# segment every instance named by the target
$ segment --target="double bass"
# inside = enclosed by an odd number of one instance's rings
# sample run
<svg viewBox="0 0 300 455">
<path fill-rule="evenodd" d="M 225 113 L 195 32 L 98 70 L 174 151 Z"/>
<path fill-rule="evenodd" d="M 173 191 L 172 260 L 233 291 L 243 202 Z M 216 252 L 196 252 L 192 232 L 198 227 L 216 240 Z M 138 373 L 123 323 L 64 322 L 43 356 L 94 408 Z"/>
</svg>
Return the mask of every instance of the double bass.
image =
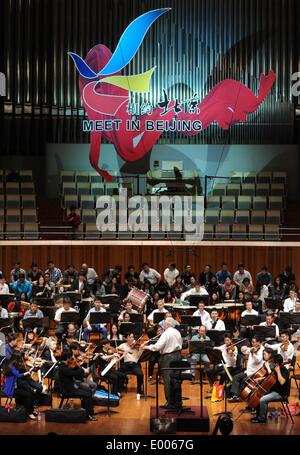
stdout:
<svg viewBox="0 0 300 455">
<path fill-rule="evenodd" d="M 250 377 L 246 379 L 246 386 L 241 393 L 240 400 L 248 402 L 248 406 L 253 408 L 257 408 L 260 403 L 260 398 L 269 393 L 270 389 L 273 387 L 276 382 L 276 375 L 274 369 L 270 374 L 264 364 L 259 370 Z"/>
</svg>

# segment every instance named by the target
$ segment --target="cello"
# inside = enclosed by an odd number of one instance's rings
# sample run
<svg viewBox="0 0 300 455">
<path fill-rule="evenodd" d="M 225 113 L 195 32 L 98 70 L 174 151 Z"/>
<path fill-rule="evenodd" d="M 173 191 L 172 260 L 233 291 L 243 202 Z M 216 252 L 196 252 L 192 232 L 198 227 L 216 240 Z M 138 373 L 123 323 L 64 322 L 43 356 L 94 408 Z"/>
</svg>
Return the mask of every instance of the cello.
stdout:
<svg viewBox="0 0 300 455">
<path fill-rule="evenodd" d="M 243 390 L 240 395 L 240 400 L 248 402 L 248 406 L 255 408 L 259 407 L 261 397 L 267 394 L 276 382 L 276 375 L 274 370 L 269 373 L 269 371 L 264 364 L 259 370 L 246 380 L 246 386 Z"/>
</svg>

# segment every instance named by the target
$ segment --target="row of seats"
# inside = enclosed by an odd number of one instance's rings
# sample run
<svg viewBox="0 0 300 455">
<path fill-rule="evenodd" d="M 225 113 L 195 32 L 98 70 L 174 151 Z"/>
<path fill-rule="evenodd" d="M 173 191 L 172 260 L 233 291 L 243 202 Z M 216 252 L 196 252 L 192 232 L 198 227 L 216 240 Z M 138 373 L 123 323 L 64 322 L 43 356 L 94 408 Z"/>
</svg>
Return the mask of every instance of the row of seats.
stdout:
<svg viewBox="0 0 300 455">
<path fill-rule="evenodd" d="M 33 174 L 32 170 L 19 170 L 15 172 L 18 172 L 20 179 L 21 180 L 24 182 L 29 182 L 33 181 Z M 0 182 L 5 182 L 8 175 L 8 180 L 11 173 L 11 170 L 6 170 L 0 169 Z"/>
<path fill-rule="evenodd" d="M 205 212 L 205 223 L 218 224 L 218 223 L 227 224 L 266 224 L 281 224 L 281 214 L 280 210 L 223 210 L 225 209 L 219 210 L 208 210 L 208 208 Z"/>
<path fill-rule="evenodd" d="M 80 171 L 61 171 L 60 174 L 60 183 L 67 182 L 79 182 L 84 183 L 88 182 L 95 183 L 103 182 L 103 178 L 96 172 Z M 114 176 L 118 176 L 116 171 L 109 171 L 110 175 Z"/>
<path fill-rule="evenodd" d="M 12 223 L 0 224 L 0 239 L 3 240 L 5 239 L 10 240 L 17 240 L 21 239 L 28 240 L 39 240 L 39 223 L 25 223 L 23 224 L 19 222 L 17 223 Z"/>
<path fill-rule="evenodd" d="M 218 183 L 214 185 L 212 192 L 212 196 L 237 196 L 241 195 L 246 196 L 286 196 L 286 185 L 282 183 L 271 183 L 273 184 L 265 183 L 241 183 L 243 184 L 235 183 L 231 183 L 227 184 L 223 183 Z"/>
<path fill-rule="evenodd" d="M 245 224 L 234 224 L 231 226 L 227 224 L 204 224 L 204 236 L 203 240 L 248 240 L 254 240 L 278 241 L 281 239 L 279 227 L 277 225 L 259 224 L 253 224 L 249 225 Z"/>
<path fill-rule="evenodd" d="M 112 182 L 106 183 L 86 183 L 78 182 L 80 183 L 70 182 L 62 182 L 62 196 L 69 195 L 79 195 L 77 196 L 85 195 L 89 195 L 100 196 L 106 194 L 108 195 L 119 194 L 119 190 L 120 184 Z M 121 185 L 127 188 L 129 196 L 132 192 L 132 185 L 129 183 Z"/>
<path fill-rule="evenodd" d="M 1 209 L 8 208 L 6 209 L 15 208 L 36 208 L 36 197 L 34 194 L 24 195 L 26 194 L 19 195 L 7 194 L 6 196 L 2 195 L 0 195 L 0 209 Z"/>
<path fill-rule="evenodd" d="M 6 194 L 7 195 L 17 195 L 19 194 L 24 195 L 35 194 L 35 190 L 34 183 L 32 182 L 5 182 L 7 183 L 0 182 L 0 195 Z"/>
<path fill-rule="evenodd" d="M 6 220 L 6 223 L 18 223 L 22 221 L 24 223 L 33 223 L 37 222 L 38 218 L 36 209 L 7 209 L 5 210 L 1 209 L 0 212 L 0 223 L 4 223 Z"/>
<path fill-rule="evenodd" d="M 233 171 L 230 177 L 230 183 L 237 183 L 241 182 L 248 183 L 287 183 L 287 172 L 283 171 L 263 171 L 259 173 L 253 172 L 249 172 Z"/>
<path fill-rule="evenodd" d="M 284 207 L 284 200 L 282 196 L 242 196 L 209 196 L 207 199 L 206 208 L 209 209 L 220 209 L 218 208 L 236 210 L 234 209 L 247 210 L 252 210 L 250 209 L 258 210 L 275 209 L 282 210 Z"/>
</svg>

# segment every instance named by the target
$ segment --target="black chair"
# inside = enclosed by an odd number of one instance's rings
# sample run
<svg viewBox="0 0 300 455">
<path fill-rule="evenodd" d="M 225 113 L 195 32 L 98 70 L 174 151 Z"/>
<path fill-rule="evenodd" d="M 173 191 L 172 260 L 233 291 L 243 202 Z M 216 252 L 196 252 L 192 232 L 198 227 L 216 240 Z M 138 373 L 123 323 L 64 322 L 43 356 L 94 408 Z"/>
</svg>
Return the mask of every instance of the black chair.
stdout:
<svg viewBox="0 0 300 455">
<path fill-rule="evenodd" d="M 293 379 L 295 381 L 297 389 L 298 389 L 299 398 L 300 400 L 300 390 L 299 386 L 298 381 L 300 381 L 300 375 L 299 373 L 297 374 L 294 373 L 295 369 L 294 367 L 293 372 L 294 374 L 290 377 L 291 381 Z M 298 368 L 300 368 L 300 366 L 298 362 L 297 363 Z M 294 356 L 295 358 L 295 363 L 296 361 L 296 356 Z"/>
<path fill-rule="evenodd" d="M 286 396 L 276 400 L 272 400 L 272 403 L 277 403 L 275 402 L 281 403 L 284 413 L 286 418 L 290 418 L 292 423 L 294 424 L 294 420 L 289 408 L 289 400 L 291 385 L 291 378 L 289 378 L 288 383 L 287 392 Z"/>
</svg>

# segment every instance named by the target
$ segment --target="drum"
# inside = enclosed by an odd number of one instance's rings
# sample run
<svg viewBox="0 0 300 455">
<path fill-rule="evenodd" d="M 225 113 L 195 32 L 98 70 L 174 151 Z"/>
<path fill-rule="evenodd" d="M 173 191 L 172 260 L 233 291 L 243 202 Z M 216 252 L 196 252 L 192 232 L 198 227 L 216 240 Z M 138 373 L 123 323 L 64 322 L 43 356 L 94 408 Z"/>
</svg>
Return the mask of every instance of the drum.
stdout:
<svg viewBox="0 0 300 455">
<path fill-rule="evenodd" d="M 145 305 L 148 299 L 148 294 L 143 291 L 139 289 L 134 287 L 128 294 L 126 300 L 131 302 L 133 306 L 140 313 L 142 313 Z"/>
</svg>

